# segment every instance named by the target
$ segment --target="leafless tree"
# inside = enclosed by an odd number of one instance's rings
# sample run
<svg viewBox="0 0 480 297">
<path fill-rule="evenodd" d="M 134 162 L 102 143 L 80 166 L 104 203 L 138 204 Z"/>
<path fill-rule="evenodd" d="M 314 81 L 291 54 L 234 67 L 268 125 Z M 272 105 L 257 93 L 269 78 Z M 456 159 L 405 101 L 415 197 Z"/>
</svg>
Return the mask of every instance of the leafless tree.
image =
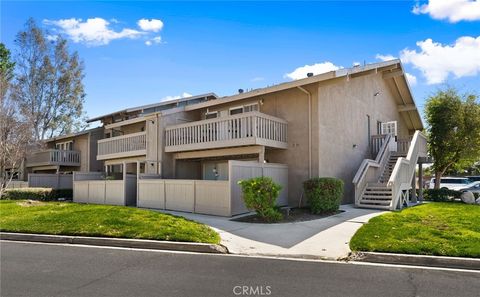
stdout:
<svg viewBox="0 0 480 297">
<path fill-rule="evenodd" d="M 34 137 L 36 141 L 79 130 L 84 129 L 83 112 L 83 104 L 85 95 L 82 80 L 84 76 L 83 71 L 83 64 L 76 52 L 69 54 L 67 41 L 60 36 L 53 38 L 47 38 L 47 34 L 32 18 L 26 22 L 25 29 L 18 33 L 15 42 L 17 48 L 15 77 L 12 84 L 13 91 L 12 96 L 18 104 L 22 116 L 32 123 Z"/>
<path fill-rule="evenodd" d="M 31 127 L 27 121 L 23 121 L 18 111 L 18 107 L 14 101 L 7 96 L 0 99 L 0 200 L 5 190 L 11 182 L 14 175 L 15 170 L 20 169 L 25 158 L 27 147 L 31 141 L 32 138 Z"/>
</svg>

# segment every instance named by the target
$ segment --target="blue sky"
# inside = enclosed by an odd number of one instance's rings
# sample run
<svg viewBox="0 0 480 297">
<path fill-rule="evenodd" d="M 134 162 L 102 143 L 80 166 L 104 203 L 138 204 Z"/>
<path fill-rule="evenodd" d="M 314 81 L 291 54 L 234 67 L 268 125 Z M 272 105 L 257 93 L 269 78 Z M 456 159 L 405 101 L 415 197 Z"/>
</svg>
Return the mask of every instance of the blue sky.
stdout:
<svg viewBox="0 0 480 297">
<path fill-rule="evenodd" d="M 53 34 L 62 34 L 71 40 L 70 49 L 78 51 L 85 63 L 86 111 L 88 116 L 92 117 L 127 107 L 152 103 L 177 96 L 214 92 L 220 95 L 235 94 L 239 88 L 256 88 L 292 80 L 287 74 L 304 65 L 313 65 L 315 72 L 332 67 L 351 67 L 354 62 L 378 62 L 377 54 L 401 57 L 407 71 L 415 79 L 410 82 L 417 104 L 421 107 L 426 96 L 447 82 L 465 91 L 480 91 L 480 1 L 459 0 L 464 9 L 459 9 L 458 0 L 455 7 L 448 7 L 449 0 L 431 0 L 417 3 L 413 1 L 273 2 L 133 2 L 123 1 L 93 2 L 61 1 L 47 2 L 1 1 L 1 41 L 14 50 L 13 38 L 30 16 Z M 97 26 L 92 23 L 86 23 L 88 19 L 95 19 Z M 141 19 L 146 20 L 144 27 L 138 24 Z M 99 22 L 105 26 L 99 29 Z"/>
</svg>

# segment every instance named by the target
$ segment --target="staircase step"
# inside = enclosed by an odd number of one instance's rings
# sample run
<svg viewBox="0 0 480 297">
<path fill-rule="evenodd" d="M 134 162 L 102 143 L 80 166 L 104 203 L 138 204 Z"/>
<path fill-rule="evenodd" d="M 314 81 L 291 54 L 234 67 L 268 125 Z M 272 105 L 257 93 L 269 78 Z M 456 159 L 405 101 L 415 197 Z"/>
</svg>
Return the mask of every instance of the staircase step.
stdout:
<svg viewBox="0 0 480 297">
<path fill-rule="evenodd" d="M 361 200 L 376 201 L 382 202 L 383 201 L 391 201 L 392 198 L 390 194 L 390 196 L 373 196 L 365 195 L 363 196 L 362 196 Z"/>
<path fill-rule="evenodd" d="M 390 191 L 381 191 L 378 190 L 374 191 L 366 191 L 365 190 L 364 195 L 391 195 L 392 192 Z"/>
<path fill-rule="evenodd" d="M 361 199 L 360 202 L 362 204 L 373 205 L 390 205 L 391 201 L 392 200 L 383 200 L 377 201 L 379 200 L 373 200 Z"/>
<path fill-rule="evenodd" d="M 389 210 L 390 208 L 389 206 L 383 205 L 379 205 L 363 204 L 361 203 L 356 206 L 360 208 L 379 209 L 384 210 Z"/>
</svg>

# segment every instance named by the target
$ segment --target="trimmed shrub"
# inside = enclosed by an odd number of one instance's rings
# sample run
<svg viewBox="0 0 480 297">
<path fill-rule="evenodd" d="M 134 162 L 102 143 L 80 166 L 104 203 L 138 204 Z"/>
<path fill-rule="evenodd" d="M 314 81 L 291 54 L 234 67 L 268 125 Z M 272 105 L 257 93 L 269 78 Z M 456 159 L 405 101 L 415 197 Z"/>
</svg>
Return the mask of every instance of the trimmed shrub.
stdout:
<svg viewBox="0 0 480 297">
<path fill-rule="evenodd" d="M 456 198 L 459 199 L 462 193 L 463 192 L 448 189 L 444 188 L 440 189 L 425 189 L 424 192 L 424 200 L 438 202 L 446 202 L 451 201 Z"/>
<path fill-rule="evenodd" d="M 344 188 L 344 184 L 342 180 L 336 178 L 328 177 L 318 177 L 305 181 L 303 184 L 306 197 L 311 209 L 312 214 L 317 214 L 334 212 L 338 211 L 343 196 Z"/>
<path fill-rule="evenodd" d="M 267 222 L 275 222 L 281 220 L 283 216 L 276 207 L 276 202 L 280 192 L 281 186 L 273 181 L 270 177 L 259 177 L 246 180 L 242 180 L 237 183 L 242 187 L 243 199 L 247 208 L 250 210 L 255 210 L 257 214 Z"/>
<path fill-rule="evenodd" d="M 72 189 L 63 189 L 41 188 L 18 188 L 14 189 L 7 189 L 1 199 L 18 200 L 27 200 L 25 199 L 44 201 L 54 201 L 59 199 L 57 198 L 63 198 L 70 199 L 73 197 L 73 193 Z"/>
</svg>

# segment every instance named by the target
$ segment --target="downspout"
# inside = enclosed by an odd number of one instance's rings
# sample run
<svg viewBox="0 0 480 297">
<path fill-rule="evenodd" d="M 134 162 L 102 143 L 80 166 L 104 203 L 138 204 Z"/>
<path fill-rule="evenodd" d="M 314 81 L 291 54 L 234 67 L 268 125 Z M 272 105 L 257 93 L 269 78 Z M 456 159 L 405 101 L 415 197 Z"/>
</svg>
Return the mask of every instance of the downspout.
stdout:
<svg viewBox="0 0 480 297">
<path fill-rule="evenodd" d="M 296 87 L 307 95 L 308 97 L 308 145 L 308 149 L 309 161 L 308 168 L 309 174 L 308 172 L 309 179 L 312 178 L 312 106 L 311 108 L 312 102 L 312 97 L 311 93 L 304 88 L 300 86 Z"/>
</svg>

